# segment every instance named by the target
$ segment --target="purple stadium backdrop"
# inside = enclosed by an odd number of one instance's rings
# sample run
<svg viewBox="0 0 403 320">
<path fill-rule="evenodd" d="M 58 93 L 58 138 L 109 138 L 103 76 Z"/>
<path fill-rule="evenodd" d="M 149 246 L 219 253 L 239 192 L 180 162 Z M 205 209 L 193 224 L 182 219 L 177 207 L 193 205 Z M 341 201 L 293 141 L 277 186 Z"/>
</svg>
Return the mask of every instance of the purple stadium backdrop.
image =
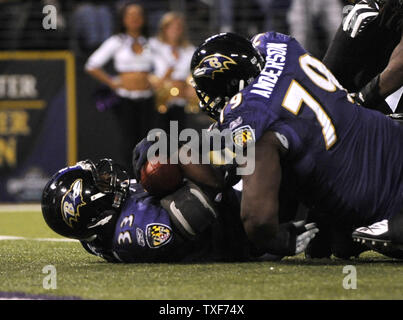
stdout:
<svg viewBox="0 0 403 320">
<path fill-rule="evenodd" d="M 63 167 L 76 161 L 76 128 L 75 75 L 74 58 L 69 52 L 61 51 L 52 52 L 0 52 L 0 202 L 35 202 L 40 200 L 43 188 L 53 173 Z"/>
</svg>

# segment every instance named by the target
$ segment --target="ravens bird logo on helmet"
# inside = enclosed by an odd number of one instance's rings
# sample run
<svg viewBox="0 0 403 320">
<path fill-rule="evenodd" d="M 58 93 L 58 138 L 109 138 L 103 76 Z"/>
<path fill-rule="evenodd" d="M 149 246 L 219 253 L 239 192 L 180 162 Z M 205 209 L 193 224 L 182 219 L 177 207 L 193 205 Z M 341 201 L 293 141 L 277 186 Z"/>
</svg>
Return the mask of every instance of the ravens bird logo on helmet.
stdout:
<svg viewBox="0 0 403 320">
<path fill-rule="evenodd" d="M 67 225 L 73 228 L 72 223 L 77 222 L 79 215 L 79 208 L 87 203 L 83 202 L 82 189 L 82 179 L 76 179 L 73 183 L 62 199 L 61 208 L 63 218 Z"/>
<path fill-rule="evenodd" d="M 219 72 L 221 73 L 230 68 L 228 65 L 231 64 L 238 64 L 234 60 L 227 56 L 220 54 L 216 53 L 205 57 L 195 69 L 193 73 L 193 77 L 202 77 L 200 76 L 209 77 L 214 79 L 215 73 Z"/>
</svg>

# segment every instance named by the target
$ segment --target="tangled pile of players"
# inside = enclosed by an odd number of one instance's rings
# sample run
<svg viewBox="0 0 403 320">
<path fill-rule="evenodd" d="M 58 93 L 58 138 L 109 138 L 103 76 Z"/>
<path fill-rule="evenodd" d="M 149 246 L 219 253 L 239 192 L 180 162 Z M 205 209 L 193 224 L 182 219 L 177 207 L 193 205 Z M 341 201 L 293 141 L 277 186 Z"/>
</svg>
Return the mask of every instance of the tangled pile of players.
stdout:
<svg viewBox="0 0 403 320">
<path fill-rule="evenodd" d="M 203 42 L 194 53 L 191 65 L 194 87 L 200 99 L 200 107 L 216 121 L 210 130 L 231 130 L 234 149 L 254 148 L 254 172 L 238 177 L 235 168 L 246 165 L 235 160 L 229 164 L 180 164 L 185 177 L 180 189 L 162 197 L 151 196 L 117 164 L 107 158 L 94 163 L 89 160 L 79 162 L 56 173 L 44 189 L 42 201 L 43 216 L 49 227 L 63 236 L 79 239 L 86 250 L 111 262 L 243 261 L 277 259 L 302 253 L 311 258 L 327 258 L 333 256 L 341 258 L 357 257 L 364 251 L 373 250 L 394 258 L 403 258 L 403 130 L 400 101 L 394 114 L 384 99 L 403 85 L 403 48 L 401 42 L 403 26 L 403 4 L 398 0 L 362 0 L 345 10 L 345 17 L 323 61 L 311 56 L 294 38 L 274 32 L 258 34 L 251 41 L 232 33 L 214 35 Z M 133 160 L 134 174 L 138 181 L 140 170 L 147 160 L 147 152 L 153 143 L 145 139 L 134 148 Z M 242 192 L 232 188 L 241 178 Z"/>
</svg>

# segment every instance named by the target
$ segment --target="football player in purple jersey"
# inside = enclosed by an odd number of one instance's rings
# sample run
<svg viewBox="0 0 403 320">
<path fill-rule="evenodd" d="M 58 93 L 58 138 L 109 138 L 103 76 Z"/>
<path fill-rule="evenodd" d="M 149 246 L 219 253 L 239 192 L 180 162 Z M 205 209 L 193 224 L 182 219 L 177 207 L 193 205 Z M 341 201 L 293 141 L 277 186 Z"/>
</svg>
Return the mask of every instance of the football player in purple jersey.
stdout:
<svg viewBox="0 0 403 320">
<path fill-rule="evenodd" d="M 96 163 L 86 160 L 60 170 L 52 177 L 44 189 L 42 199 L 42 212 L 47 225 L 55 232 L 66 237 L 80 240 L 84 248 L 90 253 L 101 257 L 110 262 L 123 262 L 127 263 L 152 262 L 253 261 L 259 260 L 264 253 L 255 249 L 248 240 L 239 217 L 239 195 L 231 189 L 216 194 L 208 189 L 199 187 L 186 179 L 178 190 L 161 198 L 157 198 L 148 194 L 136 180 L 129 180 L 127 175 L 118 164 L 109 159 L 103 159 Z M 296 227 L 303 228 L 300 222 Z"/>
<path fill-rule="evenodd" d="M 90 160 L 81 161 L 72 166 L 61 169 L 52 177 L 44 189 L 42 197 L 42 212 L 47 225 L 54 231 L 62 236 L 79 240 L 85 249 L 90 253 L 101 257 L 110 262 L 139 263 L 144 262 L 212 262 L 255 261 L 281 259 L 283 255 L 278 255 L 257 249 L 247 238 L 240 219 L 240 193 L 231 188 L 219 191 L 205 185 L 197 185 L 186 179 L 177 191 L 161 197 L 150 196 L 136 180 L 129 180 L 128 176 L 119 165 L 110 159 L 102 159 L 95 164 Z M 299 253 L 305 249 L 314 230 L 314 224 L 307 225 L 303 220 L 294 222 L 291 227 L 296 230 L 292 254 Z"/>
<path fill-rule="evenodd" d="M 254 173 L 242 176 L 243 184 L 241 207 L 241 218 L 248 237 L 258 248 L 267 249 L 268 239 L 287 238 L 291 232 L 279 223 L 279 191 L 282 183 L 288 184 L 287 177 L 281 174 L 286 170 L 295 188 L 298 200 L 310 209 L 310 218 L 318 224 L 319 229 L 330 230 L 335 236 L 330 241 L 345 248 L 354 248 L 353 237 L 382 253 L 394 255 L 403 243 L 403 126 L 378 111 L 370 110 L 356 104 L 323 63 L 311 55 L 293 38 L 273 31 L 257 35 L 250 41 L 238 35 L 229 33 L 219 34 L 209 38 L 195 51 L 191 66 L 195 89 L 199 96 L 201 108 L 217 121 L 218 130 L 232 130 L 235 145 L 240 148 L 254 147 Z M 361 246 L 355 250 L 340 255 L 346 257 L 364 251 Z"/>
</svg>

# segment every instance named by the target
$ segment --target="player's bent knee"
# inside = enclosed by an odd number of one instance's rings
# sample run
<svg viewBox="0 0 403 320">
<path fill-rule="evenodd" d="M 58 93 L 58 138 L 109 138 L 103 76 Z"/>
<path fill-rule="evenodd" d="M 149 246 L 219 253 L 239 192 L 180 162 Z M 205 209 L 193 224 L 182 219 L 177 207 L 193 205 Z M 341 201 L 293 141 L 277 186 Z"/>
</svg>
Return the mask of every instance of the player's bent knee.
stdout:
<svg viewBox="0 0 403 320">
<path fill-rule="evenodd" d="M 205 192 L 192 182 L 187 181 L 184 186 L 173 193 L 161 199 L 161 204 L 164 209 L 167 210 L 174 225 L 182 235 L 189 239 L 193 239 L 216 221 L 218 214 L 213 201 Z"/>
</svg>

